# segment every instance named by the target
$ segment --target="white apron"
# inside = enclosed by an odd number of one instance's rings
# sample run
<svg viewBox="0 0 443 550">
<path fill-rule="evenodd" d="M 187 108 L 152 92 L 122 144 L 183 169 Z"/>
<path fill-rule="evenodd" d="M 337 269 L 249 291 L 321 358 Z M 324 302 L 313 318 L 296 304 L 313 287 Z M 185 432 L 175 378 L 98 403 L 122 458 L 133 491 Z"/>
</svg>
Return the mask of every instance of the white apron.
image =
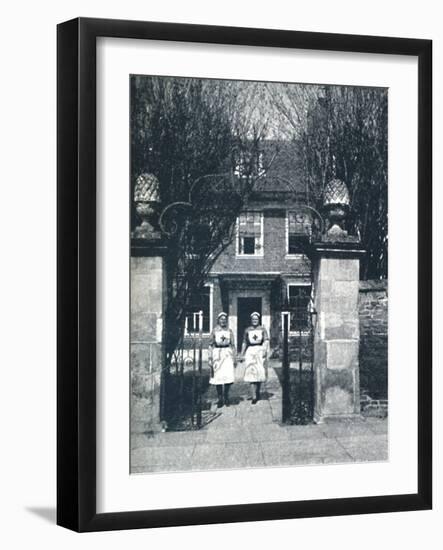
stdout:
<svg viewBox="0 0 443 550">
<path fill-rule="evenodd" d="M 245 353 L 245 367 L 244 382 L 264 382 L 267 378 L 266 359 L 264 356 L 267 351 L 267 343 L 265 339 L 265 329 L 261 328 L 255 328 L 257 329 L 248 328 L 245 337 L 246 341 L 247 339 L 248 346 Z"/>
<path fill-rule="evenodd" d="M 212 358 L 212 375 L 209 381 L 210 384 L 214 385 L 229 384 L 234 382 L 234 360 L 232 334 L 231 330 L 219 329 L 213 331 L 213 342 L 211 354 Z"/>
</svg>

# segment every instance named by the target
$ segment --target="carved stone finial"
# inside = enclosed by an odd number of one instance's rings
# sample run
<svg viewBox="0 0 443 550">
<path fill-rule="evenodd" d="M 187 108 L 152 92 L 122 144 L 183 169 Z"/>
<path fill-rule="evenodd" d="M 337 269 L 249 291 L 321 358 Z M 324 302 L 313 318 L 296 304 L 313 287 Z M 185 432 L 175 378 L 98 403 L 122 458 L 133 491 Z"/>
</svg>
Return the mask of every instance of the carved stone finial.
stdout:
<svg viewBox="0 0 443 550">
<path fill-rule="evenodd" d="M 138 176 L 135 184 L 134 195 L 135 210 L 142 222 L 138 225 L 132 233 L 132 237 L 144 239 L 155 239 L 160 237 L 160 233 L 154 226 L 152 222 L 155 220 L 156 214 L 155 206 L 160 202 L 159 191 L 159 183 L 157 178 L 152 174 L 145 173 Z"/>
<path fill-rule="evenodd" d="M 342 180 L 337 179 L 333 179 L 325 186 L 323 205 L 328 223 L 325 237 L 329 240 L 334 240 L 338 241 L 348 238 L 348 233 L 344 228 L 346 218 L 349 210 L 350 200 L 348 188 Z"/>
</svg>

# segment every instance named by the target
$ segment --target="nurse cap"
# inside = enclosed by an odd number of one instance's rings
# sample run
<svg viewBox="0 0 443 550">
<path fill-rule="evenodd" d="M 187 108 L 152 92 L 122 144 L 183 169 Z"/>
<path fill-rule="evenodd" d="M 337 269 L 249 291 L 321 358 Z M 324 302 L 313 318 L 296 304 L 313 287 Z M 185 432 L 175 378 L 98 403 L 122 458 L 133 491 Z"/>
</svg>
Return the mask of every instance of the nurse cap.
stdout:
<svg viewBox="0 0 443 550">
<path fill-rule="evenodd" d="M 252 319 L 254 317 L 260 318 L 260 313 L 256 312 L 252 312 L 254 313 L 251 313 L 250 318 Z"/>
<path fill-rule="evenodd" d="M 227 313 L 223 312 L 220 312 L 217 317 L 217 319 L 218 319 L 223 316 L 228 317 Z"/>
</svg>

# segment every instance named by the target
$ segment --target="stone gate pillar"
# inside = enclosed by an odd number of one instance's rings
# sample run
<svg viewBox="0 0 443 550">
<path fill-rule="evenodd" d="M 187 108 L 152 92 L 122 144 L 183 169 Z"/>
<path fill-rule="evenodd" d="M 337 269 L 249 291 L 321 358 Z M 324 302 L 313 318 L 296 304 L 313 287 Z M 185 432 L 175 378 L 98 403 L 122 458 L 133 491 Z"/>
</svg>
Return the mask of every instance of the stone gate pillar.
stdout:
<svg viewBox="0 0 443 550">
<path fill-rule="evenodd" d="M 349 200 L 345 186 L 342 197 L 337 198 L 337 190 L 329 190 L 330 195 L 335 193 L 331 203 L 326 192 L 326 203 L 329 228 L 313 246 L 314 304 L 317 313 L 314 340 L 314 419 L 318 424 L 328 419 L 360 416 L 359 351 L 359 321 L 358 310 L 360 258 L 364 253 L 357 237 L 351 236 L 343 229 L 346 212 L 345 201 Z M 332 180 L 336 187 L 343 184 L 337 180 Z"/>
<path fill-rule="evenodd" d="M 165 366 L 164 333 L 164 316 L 166 305 L 166 280 L 165 261 L 166 247 L 159 232 L 148 222 L 152 217 L 152 210 L 157 198 L 157 182 L 153 176 L 145 174 L 138 179 L 135 189 L 135 201 L 137 213 L 142 222 L 131 234 L 131 249 L 130 272 L 131 287 L 130 300 L 130 357 L 131 379 L 131 433 L 154 432 L 162 430 L 160 410 L 162 383 L 162 371 Z"/>
</svg>

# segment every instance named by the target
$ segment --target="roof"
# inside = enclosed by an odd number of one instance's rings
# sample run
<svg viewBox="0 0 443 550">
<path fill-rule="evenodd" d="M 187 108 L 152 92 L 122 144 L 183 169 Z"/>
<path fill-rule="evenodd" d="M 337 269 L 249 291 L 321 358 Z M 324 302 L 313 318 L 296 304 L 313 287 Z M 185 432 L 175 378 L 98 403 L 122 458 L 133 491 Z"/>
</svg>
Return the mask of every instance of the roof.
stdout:
<svg viewBox="0 0 443 550">
<path fill-rule="evenodd" d="M 268 168 L 266 174 L 257 181 L 254 187 L 253 195 L 268 195 L 277 193 L 279 195 L 306 194 L 306 184 L 302 168 L 300 146 L 294 141 L 266 140 L 262 142 L 262 162 L 264 169 Z"/>
</svg>

